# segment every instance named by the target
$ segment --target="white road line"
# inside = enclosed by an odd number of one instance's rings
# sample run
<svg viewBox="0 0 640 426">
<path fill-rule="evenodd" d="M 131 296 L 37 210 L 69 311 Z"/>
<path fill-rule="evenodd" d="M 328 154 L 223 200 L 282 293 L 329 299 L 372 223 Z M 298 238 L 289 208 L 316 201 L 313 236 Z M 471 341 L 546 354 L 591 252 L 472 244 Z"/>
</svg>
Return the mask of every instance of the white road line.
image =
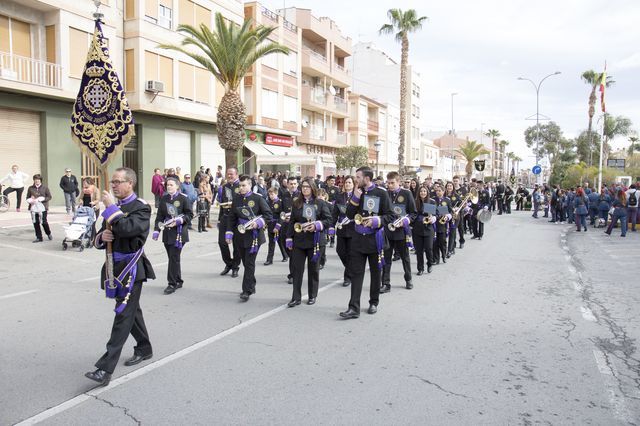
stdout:
<svg viewBox="0 0 640 426">
<path fill-rule="evenodd" d="M 14 293 L 0 296 L 0 300 L 5 299 L 7 299 L 20 296 L 34 293 L 38 291 L 37 289 L 33 289 L 35 290 L 31 290 Z"/>
<path fill-rule="evenodd" d="M 39 255 L 43 255 L 60 258 L 70 261 L 81 262 L 90 264 L 95 262 L 88 260 L 78 257 L 73 258 L 60 254 L 51 253 L 47 251 L 43 250 L 39 250 L 33 249 L 17 246 L 6 244 L 0 244 L 0 247 L 2 247 L 25 251 L 35 253 Z M 46 244 L 45 242 L 40 244 Z"/>
<path fill-rule="evenodd" d="M 212 344 L 228 336 L 268 318 L 278 313 L 288 309 L 287 303 L 257 316 L 183 349 L 120 377 L 110 382 L 109 386 L 95 388 L 87 392 L 70 399 L 56 406 L 52 407 L 37 414 L 16 424 L 16 426 L 28 425 L 32 425 L 46 420 L 70 409 L 107 391 L 111 390 L 136 378 L 151 372 L 171 362 L 184 357 L 196 351 Z M 340 279 L 318 289 L 318 293 L 323 292 L 344 281 Z"/>
<path fill-rule="evenodd" d="M 593 351 L 598 370 L 602 374 L 603 380 L 615 417 L 629 424 L 633 423 L 634 419 L 626 405 L 624 397 L 621 397 L 616 394 L 616 380 L 614 376 L 613 366 L 610 367 L 607 362 L 606 355 L 601 351 L 595 348 Z"/>
<path fill-rule="evenodd" d="M 583 291 L 583 287 L 578 281 L 574 281 L 573 284 L 574 287 L 577 292 L 581 292 Z"/>
<path fill-rule="evenodd" d="M 582 306 L 580 308 L 583 319 L 593 322 L 597 322 L 597 320 L 595 316 L 592 311 L 589 308 Z"/>
</svg>

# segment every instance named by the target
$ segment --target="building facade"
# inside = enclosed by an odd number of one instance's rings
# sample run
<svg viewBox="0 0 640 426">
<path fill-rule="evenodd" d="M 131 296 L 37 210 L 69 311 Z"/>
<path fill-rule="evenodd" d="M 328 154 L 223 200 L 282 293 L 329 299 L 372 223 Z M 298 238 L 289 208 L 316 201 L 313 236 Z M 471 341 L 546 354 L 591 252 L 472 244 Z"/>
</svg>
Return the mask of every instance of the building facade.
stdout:
<svg viewBox="0 0 640 426">
<path fill-rule="evenodd" d="M 386 139 L 387 115 L 386 106 L 367 97 L 354 93 L 349 93 L 349 126 L 348 130 L 349 144 L 352 146 L 359 146 L 366 147 L 368 152 L 368 162 L 371 167 L 379 173 L 384 174 L 385 152 L 383 149 L 386 145 Z M 380 160 L 382 160 L 383 168 L 380 169 Z"/>
</svg>

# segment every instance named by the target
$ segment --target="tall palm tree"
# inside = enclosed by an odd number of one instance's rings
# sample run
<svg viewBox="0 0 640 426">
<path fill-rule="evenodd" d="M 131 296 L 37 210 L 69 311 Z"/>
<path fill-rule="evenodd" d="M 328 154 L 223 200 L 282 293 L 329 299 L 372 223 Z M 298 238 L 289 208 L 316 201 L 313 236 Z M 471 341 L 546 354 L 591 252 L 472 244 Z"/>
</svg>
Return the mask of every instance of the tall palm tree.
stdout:
<svg viewBox="0 0 640 426">
<path fill-rule="evenodd" d="M 514 154 L 512 160 L 516 165 L 516 174 L 519 173 L 519 165 L 522 160 L 522 158 Z"/>
<path fill-rule="evenodd" d="M 500 167 L 500 176 L 504 178 L 504 166 L 505 166 L 504 162 L 505 154 L 505 149 L 508 144 L 509 146 L 509 142 L 506 140 L 501 140 L 499 143 L 499 147 Z"/>
<path fill-rule="evenodd" d="M 630 144 L 628 151 L 629 156 L 633 156 L 634 152 L 638 150 L 639 146 L 640 139 L 635 133 L 628 137 Z"/>
<path fill-rule="evenodd" d="M 590 135 L 590 140 L 589 153 L 590 151 L 589 165 L 591 165 L 593 160 L 593 146 L 592 123 L 595 112 L 595 107 L 597 99 L 596 96 L 596 91 L 600 86 L 602 78 L 602 73 L 599 73 L 593 70 L 586 70 L 581 76 L 582 80 L 591 87 L 591 89 L 588 101 L 589 108 L 588 109 L 588 135 Z M 605 87 L 611 87 L 615 82 L 611 76 L 606 77 Z"/>
<path fill-rule="evenodd" d="M 395 34 L 395 40 L 401 43 L 400 93 L 400 118 L 399 141 L 398 157 L 399 167 L 399 172 L 401 176 L 405 174 L 405 157 L 406 113 L 407 85 L 407 71 L 409 47 L 409 33 L 416 32 L 422 28 L 422 24 L 427 18 L 426 16 L 418 17 L 415 9 L 410 9 L 406 11 L 399 9 L 389 9 L 387 13 L 390 23 L 384 24 L 379 31 L 380 34 Z"/>
<path fill-rule="evenodd" d="M 496 154 L 498 148 L 497 143 L 497 139 L 501 136 L 500 132 L 496 129 L 488 129 L 484 136 L 490 137 L 492 142 L 491 156 L 492 160 L 492 171 L 497 177 L 498 173 L 497 171 L 498 163 L 498 158 Z"/>
<path fill-rule="evenodd" d="M 269 54 L 278 53 L 289 54 L 289 49 L 285 46 L 266 40 L 277 27 L 256 26 L 251 19 L 247 19 L 241 26 L 230 21 L 226 23 L 221 13 L 217 12 L 215 16 L 215 27 L 213 31 L 203 23 L 199 28 L 189 25 L 179 25 L 177 30 L 185 36 L 180 45 L 162 44 L 158 47 L 179 51 L 190 57 L 211 72 L 225 88 L 225 93 L 218 107 L 217 118 L 217 127 L 220 146 L 225 150 L 225 162 L 227 167 L 237 167 L 238 150 L 242 149 L 245 139 L 245 130 L 246 118 L 245 107 L 240 96 L 239 87 L 244 77 L 256 61 Z"/>
<path fill-rule="evenodd" d="M 506 173 L 508 175 L 510 174 L 511 168 L 513 164 L 512 161 L 515 155 L 513 152 L 507 152 L 505 156 L 507 158 Z"/>
<path fill-rule="evenodd" d="M 458 148 L 457 151 L 467 162 L 465 169 L 467 176 L 467 180 L 471 179 L 472 172 L 473 162 L 478 156 L 489 154 L 489 151 L 481 144 L 476 141 L 469 140 Z"/>
</svg>

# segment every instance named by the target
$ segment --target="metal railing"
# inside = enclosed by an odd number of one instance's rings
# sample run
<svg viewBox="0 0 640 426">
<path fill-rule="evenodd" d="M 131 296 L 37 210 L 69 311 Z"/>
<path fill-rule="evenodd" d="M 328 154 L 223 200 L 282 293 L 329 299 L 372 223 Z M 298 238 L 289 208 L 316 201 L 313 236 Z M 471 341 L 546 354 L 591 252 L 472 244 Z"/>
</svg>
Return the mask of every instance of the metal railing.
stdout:
<svg viewBox="0 0 640 426">
<path fill-rule="evenodd" d="M 342 98 L 338 96 L 334 96 L 334 100 L 335 108 L 340 111 L 345 112 L 347 111 L 347 105 L 346 101 Z"/>
<path fill-rule="evenodd" d="M 320 89 L 313 88 L 312 90 L 311 88 L 311 94 L 310 98 L 312 102 L 322 105 L 326 105 L 326 97 L 324 92 Z"/>
<path fill-rule="evenodd" d="M 307 47 L 303 50 L 311 56 L 326 63 L 327 61 L 326 57 L 322 54 L 311 49 Z"/>
<path fill-rule="evenodd" d="M 377 132 L 379 129 L 378 121 L 370 120 L 371 119 L 367 120 L 367 126 L 368 130 L 375 131 Z"/>
<path fill-rule="evenodd" d="M 262 15 L 267 17 L 275 22 L 278 22 L 278 15 L 274 12 L 270 10 L 263 6 L 262 5 L 261 11 Z"/>
<path fill-rule="evenodd" d="M 294 33 L 297 33 L 297 25 L 296 25 L 285 19 L 283 19 L 283 27 L 288 30 Z"/>
<path fill-rule="evenodd" d="M 9 80 L 13 80 L 41 86 L 59 89 L 62 89 L 62 68 L 60 65 L 22 56 L 0 52 L 0 78 Z"/>
</svg>

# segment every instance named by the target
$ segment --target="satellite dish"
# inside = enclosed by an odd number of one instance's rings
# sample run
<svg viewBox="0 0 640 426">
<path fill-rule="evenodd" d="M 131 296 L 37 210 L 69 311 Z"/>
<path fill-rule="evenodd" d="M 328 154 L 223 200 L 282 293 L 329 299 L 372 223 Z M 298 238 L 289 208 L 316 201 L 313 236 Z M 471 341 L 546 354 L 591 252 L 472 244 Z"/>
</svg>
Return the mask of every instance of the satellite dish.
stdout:
<svg viewBox="0 0 640 426">
<path fill-rule="evenodd" d="M 308 127 L 309 123 L 307 120 L 303 120 L 301 124 L 303 128 L 304 128 Z"/>
<path fill-rule="evenodd" d="M 329 86 L 329 91 L 332 96 L 335 96 L 337 92 L 336 91 L 335 87 L 332 85 Z"/>
</svg>

